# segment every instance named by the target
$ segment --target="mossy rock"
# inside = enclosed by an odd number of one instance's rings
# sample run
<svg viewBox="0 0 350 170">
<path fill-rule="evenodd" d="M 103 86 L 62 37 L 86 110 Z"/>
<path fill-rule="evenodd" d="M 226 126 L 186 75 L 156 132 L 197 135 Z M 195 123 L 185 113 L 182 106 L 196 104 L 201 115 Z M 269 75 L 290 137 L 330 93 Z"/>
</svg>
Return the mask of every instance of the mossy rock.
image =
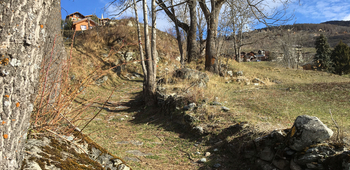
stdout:
<svg viewBox="0 0 350 170">
<path fill-rule="evenodd" d="M 47 133 L 41 134 L 40 138 L 35 139 L 33 138 L 27 141 L 25 154 L 23 164 L 21 169 L 40 169 L 44 170 L 49 169 L 63 169 L 68 170 L 72 169 L 77 170 L 107 170 L 105 169 L 114 170 L 129 170 L 130 168 L 126 165 L 124 161 L 118 157 L 110 153 L 105 149 L 98 145 L 85 135 L 79 132 L 74 132 L 73 136 L 74 140 L 71 140 L 72 136 L 71 135 L 70 140 L 64 136 L 53 136 Z"/>
</svg>

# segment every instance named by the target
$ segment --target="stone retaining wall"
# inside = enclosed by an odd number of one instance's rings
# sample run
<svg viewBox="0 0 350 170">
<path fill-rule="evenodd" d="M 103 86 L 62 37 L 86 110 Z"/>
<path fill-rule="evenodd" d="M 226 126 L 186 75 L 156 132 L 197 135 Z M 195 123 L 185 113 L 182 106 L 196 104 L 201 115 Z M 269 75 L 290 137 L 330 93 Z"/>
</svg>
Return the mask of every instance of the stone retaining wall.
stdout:
<svg viewBox="0 0 350 170">
<path fill-rule="evenodd" d="M 291 129 L 280 130 L 276 130 L 265 136 L 251 140 L 243 144 L 238 154 L 242 156 L 249 162 L 255 162 L 259 170 L 342 170 L 350 170 L 350 151 L 341 143 L 328 143 L 324 141 L 328 140 L 334 133 L 316 117 L 304 115 L 298 117 Z M 182 106 L 184 106 L 184 100 L 182 97 L 175 94 L 167 95 L 157 91 L 158 104 L 168 116 L 176 117 L 175 121 L 183 120 L 178 122 L 191 131 L 188 132 L 201 135 L 206 135 L 202 132 L 198 128 L 193 126 L 193 120 L 190 114 L 187 113 Z M 228 149 L 234 150 L 237 148 L 229 148 Z M 235 144 L 226 146 L 237 146 Z"/>
</svg>

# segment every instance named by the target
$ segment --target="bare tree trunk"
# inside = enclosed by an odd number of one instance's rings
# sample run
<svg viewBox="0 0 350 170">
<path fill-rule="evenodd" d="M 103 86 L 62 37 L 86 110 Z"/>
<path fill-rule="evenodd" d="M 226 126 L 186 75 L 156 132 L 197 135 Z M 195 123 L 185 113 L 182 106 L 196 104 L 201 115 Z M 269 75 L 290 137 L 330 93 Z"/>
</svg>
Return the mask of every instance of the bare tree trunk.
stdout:
<svg viewBox="0 0 350 170">
<path fill-rule="evenodd" d="M 206 56 L 205 69 L 212 72 L 217 73 L 218 73 L 218 58 L 216 48 L 216 44 L 215 40 L 217 35 L 218 17 L 219 17 L 220 10 L 224 2 L 224 0 L 214 1 L 216 0 L 211 0 L 211 5 L 212 11 L 210 12 L 204 0 L 200 0 L 202 1 L 199 1 L 200 6 L 205 16 L 207 23 L 207 27 L 208 31 L 207 31 L 206 52 Z"/>
<path fill-rule="evenodd" d="M 209 21 L 207 21 L 208 25 L 207 37 L 206 50 L 206 60 L 207 58 L 208 62 L 206 62 L 206 70 L 212 71 L 213 72 L 218 73 L 218 58 L 216 44 L 217 29 L 218 21 L 218 16 L 219 9 L 214 9 L 214 11 L 209 19 Z"/>
<path fill-rule="evenodd" d="M 237 48 L 239 57 L 240 57 L 241 49 L 242 46 L 243 34 L 241 29 L 240 32 L 238 36 L 241 36 L 239 38 L 238 47 Z M 240 63 L 240 60 L 239 61 Z"/>
<path fill-rule="evenodd" d="M 45 55 L 47 59 L 52 57 L 55 62 L 51 65 L 60 66 L 59 58 L 64 58 L 65 53 L 60 32 L 61 17 L 60 10 L 60 1 L 54 0 L 3 0 L 0 4 L 0 56 L 2 61 L 1 68 L 0 93 L 2 97 L 0 99 L 0 120 L 2 123 L 0 129 L 1 136 L 0 139 L 0 169 L 20 169 L 23 158 L 23 147 L 27 138 L 30 116 L 34 106 L 33 104 L 37 91 L 38 80 L 40 65 Z M 51 87 L 55 85 L 50 82 Z"/>
<path fill-rule="evenodd" d="M 142 41 L 141 38 L 140 26 L 139 21 L 138 15 L 137 8 L 136 0 L 133 0 L 135 14 L 137 25 L 138 40 L 140 55 L 142 68 L 144 75 L 144 82 L 147 82 L 147 71 L 145 63 L 145 58 L 143 54 L 143 49 L 141 41 Z"/>
<path fill-rule="evenodd" d="M 190 27 L 188 32 L 187 33 L 187 43 L 188 63 L 190 63 L 195 56 L 196 58 L 197 52 L 198 54 L 197 49 L 196 34 L 197 28 L 197 16 L 196 9 L 197 1 L 195 0 L 189 0 L 188 3 L 190 15 Z"/>
<path fill-rule="evenodd" d="M 181 36 L 179 29 L 178 22 L 179 21 L 175 20 L 175 26 L 177 38 L 179 48 L 180 54 L 180 59 L 181 57 L 180 63 L 181 61 L 181 67 L 184 67 L 184 61 L 183 50 Z M 171 6 L 172 13 L 176 16 L 176 14 L 174 8 L 173 0 L 171 0 L 171 4 L 172 8 Z"/>
<path fill-rule="evenodd" d="M 175 23 L 176 22 L 178 26 L 182 28 L 187 34 L 187 52 L 188 62 L 191 62 L 192 58 L 194 58 L 197 54 L 197 45 L 196 38 L 197 24 L 196 9 L 196 5 L 197 1 L 195 0 L 191 0 L 188 2 L 190 10 L 190 25 L 187 24 L 178 20 L 176 17 L 175 13 L 171 12 L 162 0 L 158 0 L 158 3 L 159 5 L 173 22 Z"/>
<path fill-rule="evenodd" d="M 156 47 L 156 32 L 157 34 L 156 27 L 156 4 L 155 0 L 152 0 L 152 35 L 151 39 L 152 41 L 151 46 L 152 60 L 153 72 L 151 76 L 152 80 L 150 80 L 150 85 L 153 93 L 155 93 L 156 85 L 156 75 L 157 65 L 158 55 Z"/>
<path fill-rule="evenodd" d="M 151 106 L 155 105 L 156 101 L 155 88 L 156 90 L 156 72 L 155 74 L 156 65 L 155 61 L 152 55 L 154 51 L 155 54 L 155 48 L 152 48 L 152 52 L 151 49 L 149 37 L 148 24 L 147 4 L 147 0 L 143 0 L 144 23 L 145 48 L 147 63 L 146 70 L 147 68 L 147 80 L 144 84 L 144 98 L 146 102 L 146 105 Z M 154 35 L 155 37 L 155 32 L 153 32 L 153 24 L 155 24 L 153 20 L 153 16 L 152 17 L 152 44 L 156 45 L 154 40 L 153 42 Z M 152 0 L 152 16 L 154 13 L 154 18 L 155 16 L 155 11 L 153 11 L 154 7 L 153 2 L 155 0 Z"/>
<path fill-rule="evenodd" d="M 199 41 L 200 41 L 199 43 L 200 49 L 199 47 L 199 52 L 198 56 L 201 56 L 202 58 L 202 53 L 205 48 L 204 47 L 203 32 L 204 32 L 203 29 L 205 28 L 202 28 L 202 23 L 204 19 L 202 14 L 200 13 L 199 9 L 197 10 L 198 14 L 198 25 Z"/>
</svg>

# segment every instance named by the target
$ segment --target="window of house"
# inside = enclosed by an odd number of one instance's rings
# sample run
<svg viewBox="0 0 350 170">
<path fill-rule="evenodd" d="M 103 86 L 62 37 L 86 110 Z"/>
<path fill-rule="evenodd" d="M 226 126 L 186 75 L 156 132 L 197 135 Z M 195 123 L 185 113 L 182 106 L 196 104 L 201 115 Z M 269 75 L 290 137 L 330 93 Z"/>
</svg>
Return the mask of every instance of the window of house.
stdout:
<svg viewBox="0 0 350 170">
<path fill-rule="evenodd" d="M 81 25 L 81 30 L 86 30 L 87 26 L 86 28 L 86 25 Z"/>
</svg>

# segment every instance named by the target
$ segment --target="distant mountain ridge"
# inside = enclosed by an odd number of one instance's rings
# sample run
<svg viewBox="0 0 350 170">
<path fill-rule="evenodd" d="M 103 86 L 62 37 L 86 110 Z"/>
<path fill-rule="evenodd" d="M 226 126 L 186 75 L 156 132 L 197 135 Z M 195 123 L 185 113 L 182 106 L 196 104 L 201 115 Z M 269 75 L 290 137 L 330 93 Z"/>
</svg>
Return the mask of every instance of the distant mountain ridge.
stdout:
<svg viewBox="0 0 350 170">
<path fill-rule="evenodd" d="M 334 25 L 345 26 L 350 27 L 350 21 L 343 21 L 336 20 L 332 21 L 327 21 L 320 24 L 330 24 Z"/>
<path fill-rule="evenodd" d="M 304 32 L 302 33 L 307 33 L 311 36 L 310 37 L 309 41 L 307 41 L 302 45 L 309 47 L 313 47 L 315 38 L 321 34 L 324 34 L 328 39 L 328 43 L 329 43 L 331 47 L 335 47 L 339 42 L 341 40 L 345 43 L 349 45 L 350 45 L 350 21 L 328 21 L 318 24 L 301 23 L 290 25 L 285 25 L 268 27 L 260 29 L 254 30 L 259 32 L 261 31 L 274 32 L 283 30 L 287 30 L 299 33 Z"/>
</svg>

